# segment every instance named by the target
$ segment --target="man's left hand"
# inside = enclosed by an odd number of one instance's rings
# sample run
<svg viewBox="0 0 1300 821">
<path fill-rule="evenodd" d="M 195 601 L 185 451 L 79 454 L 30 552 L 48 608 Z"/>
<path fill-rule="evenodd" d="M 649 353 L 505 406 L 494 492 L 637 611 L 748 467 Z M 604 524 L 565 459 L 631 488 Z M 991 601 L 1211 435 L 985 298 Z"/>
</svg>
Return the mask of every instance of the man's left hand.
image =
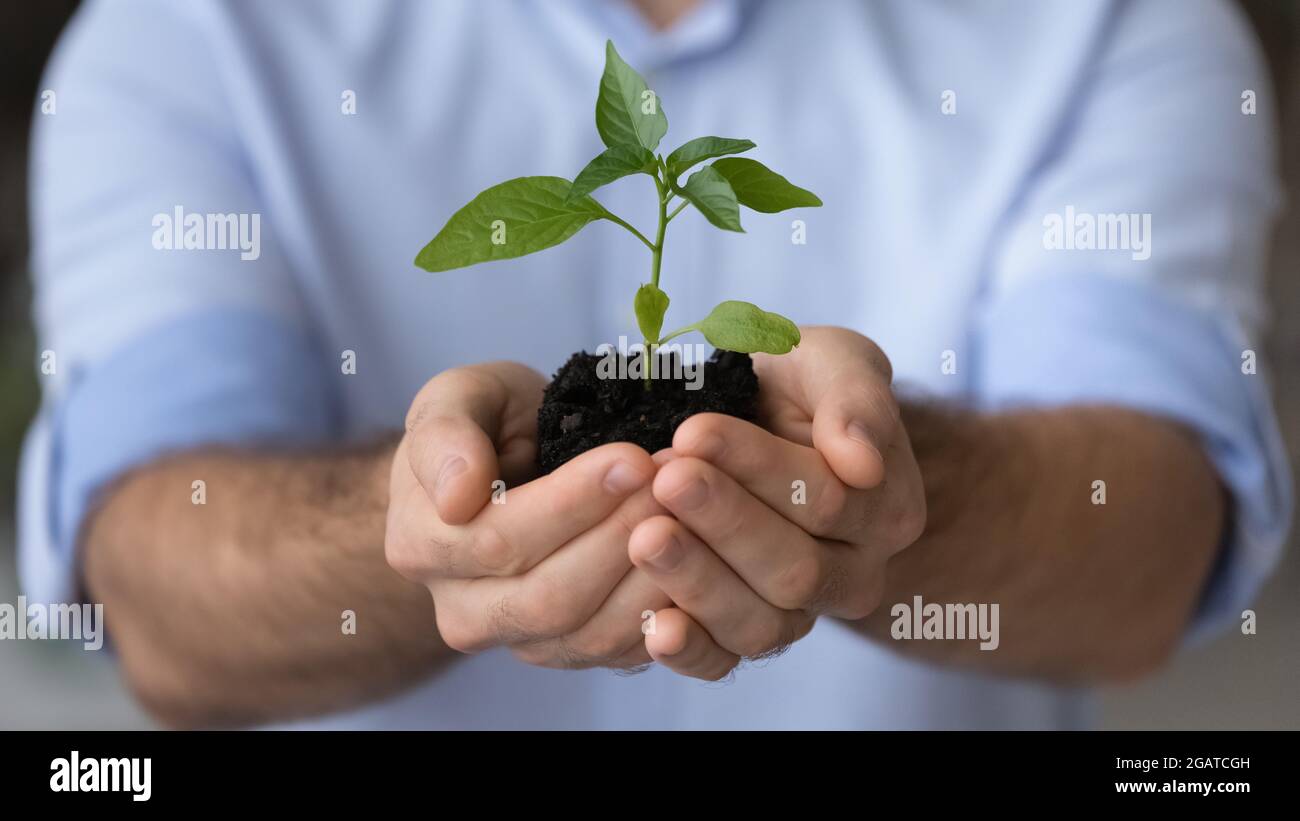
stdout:
<svg viewBox="0 0 1300 821">
<path fill-rule="evenodd" d="M 655 660 L 682 674 L 714 681 L 727 675 L 745 657 L 773 655 L 808 633 L 820 614 L 853 620 L 865 618 L 879 605 L 887 560 L 919 538 L 926 524 L 926 502 L 920 473 L 891 388 L 892 369 L 884 353 L 866 337 L 840 327 L 803 328 L 801 345 L 787 356 L 754 355 L 754 365 L 760 380 L 760 426 L 729 416 L 702 413 L 684 422 L 675 433 L 671 459 L 659 469 L 653 484 L 654 497 L 673 515 L 649 518 L 636 527 L 629 541 L 629 554 L 676 605 L 656 612 L 645 648 Z"/>
</svg>

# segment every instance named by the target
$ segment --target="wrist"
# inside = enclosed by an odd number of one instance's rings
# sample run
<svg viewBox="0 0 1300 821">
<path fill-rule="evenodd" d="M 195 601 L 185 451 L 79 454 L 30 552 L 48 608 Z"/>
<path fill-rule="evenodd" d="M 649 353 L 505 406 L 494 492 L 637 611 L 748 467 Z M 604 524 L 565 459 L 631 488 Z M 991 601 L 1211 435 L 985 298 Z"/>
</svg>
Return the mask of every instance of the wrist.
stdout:
<svg viewBox="0 0 1300 821">
<path fill-rule="evenodd" d="M 912 400 L 900 402 L 900 411 L 922 477 L 927 507 L 927 521 L 920 542 L 932 541 L 958 529 L 967 511 L 980 503 L 979 496 L 988 485 L 983 479 L 992 469 L 1000 470 L 1013 462 L 1004 426 L 998 424 L 996 418 L 941 402 Z"/>
</svg>

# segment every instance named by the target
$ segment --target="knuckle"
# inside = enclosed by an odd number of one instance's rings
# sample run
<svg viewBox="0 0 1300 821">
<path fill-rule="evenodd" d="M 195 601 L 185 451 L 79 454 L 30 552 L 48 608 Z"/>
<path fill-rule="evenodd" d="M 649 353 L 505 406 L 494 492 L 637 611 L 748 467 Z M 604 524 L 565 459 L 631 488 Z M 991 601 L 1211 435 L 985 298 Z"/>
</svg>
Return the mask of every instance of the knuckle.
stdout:
<svg viewBox="0 0 1300 821">
<path fill-rule="evenodd" d="M 747 630 L 738 643 L 735 651 L 738 655 L 749 658 L 762 656 L 790 643 L 788 632 L 777 617 L 764 619 Z"/>
<path fill-rule="evenodd" d="M 551 659 L 552 655 L 544 643 L 540 642 L 511 645 L 510 652 L 517 660 L 530 666 L 547 667 L 552 665 Z"/>
<path fill-rule="evenodd" d="M 573 654 L 586 660 L 588 666 L 609 666 L 628 649 L 628 640 L 613 630 L 588 631 L 577 636 L 569 645 Z"/>
<path fill-rule="evenodd" d="M 855 331 L 836 329 L 843 332 L 834 335 L 842 338 L 843 344 L 854 350 L 860 359 L 864 361 L 876 372 L 882 375 L 887 381 L 892 379 L 892 364 L 888 356 L 882 348 L 871 338 Z"/>
<path fill-rule="evenodd" d="M 855 573 L 851 584 L 846 584 L 843 594 L 836 603 L 835 610 L 837 616 L 852 620 L 865 618 L 877 610 L 884 595 L 884 560 L 867 559 L 859 571 Z"/>
<path fill-rule="evenodd" d="M 461 392 L 481 390 L 489 386 L 489 378 L 483 370 L 470 367 L 459 367 L 443 371 L 430 380 L 427 386 L 432 396 L 448 392 Z"/>
<path fill-rule="evenodd" d="M 510 576 L 518 575 L 527 569 L 522 551 L 518 550 L 504 535 L 494 522 L 485 521 L 475 528 L 472 538 L 472 554 L 476 562 L 484 567 L 501 575 Z"/>
<path fill-rule="evenodd" d="M 816 602 L 821 595 L 825 586 L 826 572 L 823 561 L 817 555 L 807 555 L 792 562 L 776 579 L 773 604 L 783 609 L 793 610 L 806 608 Z"/>
<path fill-rule="evenodd" d="M 701 675 L 700 678 L 710 681 L 717 682 L 722 681 L 731 676 L 739 661 L 737 658 L 727 658 L 720 661 L 708 672 Z"/>
<path fill-rule="evenodd" d="M 893 374 L 892 364 L 886 353 L 872 340 L 866 338 L 867 350 L 867 360 L 874 370 L 881 375 L 886 383 L 892 382 Z"/>
<path fill-rule="evenodd" d="M 529 585 L 518 601 L 519 623 L 526 635 L 539 638 L 553 638 L 572 632 L 582 625 L 582 619 L 575 609 L 567 604 L 567 598 L 551 583 L 541 576 Z"/>
<path fill-rule="evenodd" d="M 450 649 L 463 654 L 472 654 L 483 649 L 483 637 L 470 627 L 469 622 L 448 612 L 442 602 L 438 602 L 436 622 L 441 639 Z"/>
<path fill-rule="evenodd" d="M 917 504 L 903 506 L 897 516 L 895 527 L 899 549 L 915 543 L 923 535 L 927 521 L 927 512 L 923 501 Z"/>
<path fill-rule="evenodd" d="M 746 519 L 738 510 L 721 515 L 713 534 L 717 544 L 726 544 L 735 542 L 746 525 Z"/>
<path fill-rule="evenodd" d="M 416 398 L 408 409 L 404 422 L 404 429 L 408 435 L 414 432 L 419 426 L 429 409 L 429 405 L 424 395 L 426 389 L 421 390 L 420 394 Z"/>
<path fill-rule="evenodd" d="M 898 484 L 896 493 L 890 494 L 891 499 L 884 514 L 887 521 L 887 533 L 890 538 L 890 542 L 895 551 L 903 549 L 916 541 L 923 535 L 928 523 L 928 512 L 924 488 L 917 470 L 911 478 Z"/>
<path fill-rule="evenodd" d="M 446 370 L 436 375 L 421 388 L 408 411 L 405 422 L 405 426 L 408 433 L 415 431 L 424 422 L 433 416 L 439 406 L 439 401 L 449 397 L 500 390 L 501 384 L 498 379 L 490 370 L 473 366 L 467 366 Z"/>
<path fill-rule="evenodd" d="M 561 670 L 566 669 L 575 669 L 574 659 L 565 646 L 557 640 L 539 640 L 517 644 L 510 646 L 510 651 L 516 659 L 532 666 Z"/>
<path fill-rule="evenodd" d="M 554 658 L 557 666 L 563 669 L 588 669 L 598 665 L 598 660 L 586 654 L 565 636 L 560 636 L 552 642 L 555 649 Z"/>
<path fill-rule="evenodd" d="M 708 528 L 710 537 L 704 541 L 719 544 L 733 543 L 739 539 L 749 521 L 746 517 L 744 511 L 734 504 L 727 504 L 712 515 L 712 526 Z"/>
<path fill-rule="evenodd" d="M 438 566 L 435 560 L 439 554 L 437 550 L 425 549 L 421 539 L 410 527 L 402 524 L 403 517 L 397 516 L 386 529 L 384 539 L 384 555 L 389 567 L 403 577 L 413 581 L 424 582 L 437 575 Z"/>
<path fill-rule="evenodd" d="M 405 430 L 408 435 L 414 433 L 420 428 L 427 417 L 434 411 L 436 399 L 446 384 L 446 376 L 451 372 L 443 372 L 427 382 L 419 391 L 408 409 L 404 424 Z"/>
<path fill-rule="evenodd" d="M 505 596 L 492 602 L 488 607 L 485 615 L 487 623 L 495 644 L 503 644 L 507 645 L 526 641 L 532 638 L 524 621 L 524 616 L 520 611 L 515 596 Z"/>
<path fill-rule="evenodd" d="M 406 546 L 404 534 L 396 528 L 391 527 L 386 530 L 384 541 L 384 547 L 385 559 L 390 568 L 405 578 L 412 580 L 417 580 L 418 573 L 409 550 Z"/>
<path fill-rule="evenodd" d="M 692 606 L 707 602 L 716 594 L 717 587 L 713 578 L 699 573 L 679 574 L 673 583 L 673 600 L 685 606 Z"/>
<path fill-rule="evenodd" d="M 880 592 L 877 586 L 861 586 L 847 593 L 840 604 L 838 615 L 849 620 L 857 620 L 865 618 L 875 611 L 879 604 Z"/>
<path fill-rule="evenodd" d="M 821 582 L 811 601 L 806 606 L 804 611 L 812 613 L 820 613 L 833 608 L 846 596 L 850 586 L 849 572 L 843 565 L 837 562 L 830 562 L 825 564 L 824 570 Z"/>
<path fill-rule="evenodd" d="M 816 493 L 809 506 L 809 521 L 811 532 L 817 535 L 827 535 L 835 532 L 844 517 L 848 499 L 847 490 L 837 482 L 827 481 Z"/>
</svg>

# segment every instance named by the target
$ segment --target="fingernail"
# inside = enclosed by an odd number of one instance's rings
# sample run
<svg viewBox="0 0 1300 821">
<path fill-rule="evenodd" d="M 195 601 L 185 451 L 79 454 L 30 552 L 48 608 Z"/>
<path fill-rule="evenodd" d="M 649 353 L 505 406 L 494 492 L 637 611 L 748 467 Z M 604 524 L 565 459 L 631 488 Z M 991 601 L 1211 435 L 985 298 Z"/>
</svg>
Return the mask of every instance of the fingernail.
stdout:
<svg viewBox="0 0 1300 821">
<path fill-rule="evenodd" d="M 669 572 L 675 569 L 680 563 L 684 554 L 676 537 L 670 535 L 657 552 L 645 558 L 647 563 L 660 572 Z"/>
<path fill-rule="evenodd" d="M 847 425 L 846 435 L 851 439 L 860 443 L 874 451 L 877 457 L 881 456 L 880 452 L 867 428 L 861 422 L 853 421 Z"/>
<path fill-rule="evenodd" d="M 445 491 L 448 481 L 457 475 L 465 471 L 467 467 L 465 459 L 459 456 L 455 456 L 446 460 L 446 461 L 440 470 L 436 480 L 435 491 L 435 495 L 440 495 Z"/>
<path fill-rule="evenodd" d="M 673 505 L 682 510 L 690 511 L 702 507 L 709 495 L 708 485 L 703 479 L 695 478 L 690 481 L 669 499 Z"/>
<path fill-rule="evenodd" d="M 644 485 L 648 478 L 626 462 L 621 461 L 614 464 L 607 472 L 603 480 L 603 485 L 608 492 L 620 495 L 629 493 Z"/>
</svg>

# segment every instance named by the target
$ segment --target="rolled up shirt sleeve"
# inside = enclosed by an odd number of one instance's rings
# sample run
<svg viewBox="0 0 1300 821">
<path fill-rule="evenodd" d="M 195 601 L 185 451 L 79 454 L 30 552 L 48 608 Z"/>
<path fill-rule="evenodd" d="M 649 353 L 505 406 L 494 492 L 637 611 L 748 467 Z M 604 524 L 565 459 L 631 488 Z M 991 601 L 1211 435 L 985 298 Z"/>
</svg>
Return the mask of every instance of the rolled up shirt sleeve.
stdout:
<svg viewBox="0 0 1300 821">
<path fill-rule="evenodd" d="M 1188 637 L 1192 642 L 1241 615 L 1277 562 L 1293 516 L 1291 477 L 1262 371 L 1243 372 L 1243 353 L 1251 350 L 1248 342 L 1219 316 L 1191 309 L 1149 283 L 1080 276 L 1029 283 L 995 301 L 980 317 L 976 389 L 981 403 L 989 409 L 1077 404 L 1114 404 L 1167 418 L 1196 433 L 1232 500 L 1232 515 L 1216 565 Z M 1102 477 L 1113 488 L 1143 477 Z"/>
<path fill-rule="evenodd" d="M 278 451 L 316 446 L 339 435 L 338 406 L 320 376 L 325 364 L 312 339 L 275 317 L 248 312 L 213 311 L 186 316 L 144 332 L 102 362 L 72 374 L 57 399 L 48 399 L 27 437 L 22 474 L 23 514 L 20 521 L 20 574 L 28 596 L 47 601 L 65 601 L 77 598 L 77 545 L 83 522 L 115 479 L 168 454 L 206 447 L 270 447 Z M 191 498 L 196 487 L 189 483 L 173 489 L 179 498 Z"/>
<path fill-rule="evenodd" d="M 329 368 L 275 225 L 261 209 L 260 182 L 252 177 L 204 32 L 200 5 L 146 1 L 126 4 L 85 3 L 62 38 L 42 83 L 59 94 L 57 114 L 37 115 L 33 136 L 31 199 L 34 291 L 41 361 L 42 405 L 25 441 L 20 480 L 19 571 L 26 595 L 49 602 L 77 597 L 77 541 L 87 515 L 113 480 L 163 454 L 210 445 L 302 445 L 328 441 L 339 423 Z M 234 215 L 260 227 L 239 246 L 176 250 L 156 241 L 160 215 L 173 217 L 179 208 L 185 214 Z M 174 491 L 189 498 L 189 484 Z"/>
<path fill-rule="evenodd" d="M 1268 364 L 1259 343 L 1266 314 L 1262 292 L 1264 261 L 1280 199 L 1275 167 L 1274 123 L 1266 73 L 1242 18 L 1226 3 L 1203 2 L 1196 13 L 1169 19 L 1157 2 L 1125 5 L 1089 85 L 1083 89 L 1013 213 L 996 251 L 974 326 L 976 400 L 986 407 L 1107 403 L 1134 408 L 1179 422 L 1197 435 L 1232 499 L 1232 515 L 1221 552 L 1188 636 L 1191 641 L 1240 616 L 1278 560 L 1293 516 L 1292 480 L 1270 400 Z M 1133 231 L 1107 236 L 1100 219 L 1110 214 L 1127 218 Z M 1243 106 L 1247 89 L 1258 108 Z M 1062 248 L 1063 233 L 1079 240 Z"/>
</svg>

